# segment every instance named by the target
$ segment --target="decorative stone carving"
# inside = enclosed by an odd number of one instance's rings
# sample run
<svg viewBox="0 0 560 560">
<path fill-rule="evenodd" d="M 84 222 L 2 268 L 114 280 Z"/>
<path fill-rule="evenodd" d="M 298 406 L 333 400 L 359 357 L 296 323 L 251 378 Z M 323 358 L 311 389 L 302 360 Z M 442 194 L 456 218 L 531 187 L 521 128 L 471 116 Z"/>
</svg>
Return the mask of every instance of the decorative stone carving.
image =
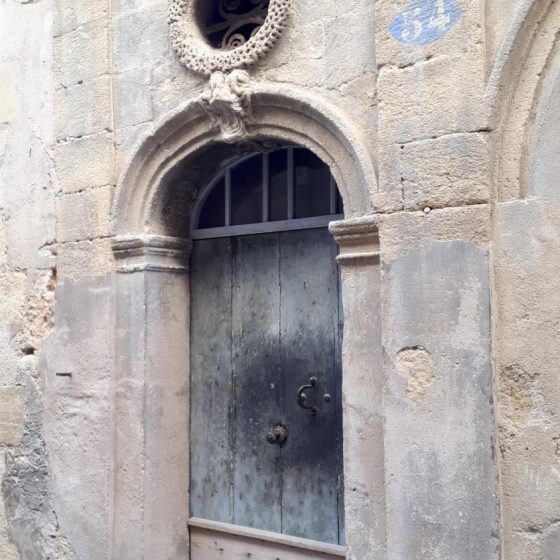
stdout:
<svg viewBox="0 0 560 560">
<path fill-rule="evenodd" d="M 243 70 L 235 70 L 228 75 L 221 72 L 216 72 L 210 77 L 209 89 L 200 96 L 199 101 L 201 105 L 210 118 L 212 126 L 220 128 L 223 141 L 232 143 L 245 136 L 245 120 L 250 112 L 250 101 L 249 86 L 250 78 L 247 72 Z"/>
<path fill-rule="evenodd" d="M 237 0 L 171 0 L 168 20 L 173 47 L 182 63 L 193 71 L 207 75 L 217 72 L 227 72 L 252 65 L 273 47 L 285 27 L 291 0 L 269 0 L 268 13 L 266 14 L 265 2 L 261 0 L 249 0 L 255 6 L 254 11 L 244 14 L 231 13 L 236 11 Z M 224 23 L 223 50 L 214 48 L 203 38 L 196 16 L 196 2 L 219 1 Z M 247 16 L 254 26 L 249 38 L 238 32 Z"/>
</svg>

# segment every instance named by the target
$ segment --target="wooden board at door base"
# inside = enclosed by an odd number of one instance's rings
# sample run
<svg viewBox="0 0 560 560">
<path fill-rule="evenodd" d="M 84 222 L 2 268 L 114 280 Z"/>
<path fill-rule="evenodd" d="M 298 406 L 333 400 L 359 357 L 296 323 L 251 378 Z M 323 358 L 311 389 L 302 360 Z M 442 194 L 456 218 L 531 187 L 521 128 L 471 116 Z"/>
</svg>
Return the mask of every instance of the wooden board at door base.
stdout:
<svg viewBox="0 0 560 560">
<path fill-rule="evenodd" d="M 340 546 L 321 543 L 237 526 L 197 519 L 191 519 L 190 524 L 191 548 L 191 559 L 196 560 L 217 560 L 221 559 L 234 560 L 307 560 L 340 560 L 345 558 L 345 548 Z"/>
</svg>

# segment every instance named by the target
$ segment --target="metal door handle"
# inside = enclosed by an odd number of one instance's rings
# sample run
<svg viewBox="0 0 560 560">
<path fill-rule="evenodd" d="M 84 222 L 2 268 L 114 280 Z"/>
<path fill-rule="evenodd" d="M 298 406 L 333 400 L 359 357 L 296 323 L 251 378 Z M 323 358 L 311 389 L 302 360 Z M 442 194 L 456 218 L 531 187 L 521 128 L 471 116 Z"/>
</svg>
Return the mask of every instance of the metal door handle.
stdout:
<svg viewBox="0 0 560 560">
<path fill-rule="evenodd" d="M 317 406 L 310 406 L 305 403 L 307 398 L 305 392 L 306 390 L 311 389 L 315 387 L 317 383 L 317 378 L 313 376 L 309 378 L 309 383 L 302 386 L 298 389 L 297 394 L 297 404 L 302 408 L 310 411 L 314 416 L 319 410 Z"/>
<path fill-rule="evenodd" d="M 309 378 L 309 383 L 302 386 L 298 389 L 297 394 L 296 400 L 298 405 L 302 408 L 309 411 L 315 416 L 320 410 L 318 406 L 311 406 L 306 404 L 307 397 L 305 393 L 308 389 L 312 389 L 316 387 L 317 383 L 317 378 L 313 376 Z M 330 394 L 326 393 L 323 397 L 324 403 L 328 403 L 332 400 Z"/>
</svg>

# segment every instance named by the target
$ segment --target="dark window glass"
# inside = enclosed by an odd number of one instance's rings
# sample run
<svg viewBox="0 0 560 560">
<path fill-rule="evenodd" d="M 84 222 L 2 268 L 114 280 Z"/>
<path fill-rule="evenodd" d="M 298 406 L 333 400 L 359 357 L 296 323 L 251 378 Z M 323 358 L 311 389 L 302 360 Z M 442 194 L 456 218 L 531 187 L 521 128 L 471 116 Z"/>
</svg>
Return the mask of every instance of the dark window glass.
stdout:
<svg viewBox="0 0 560 560">
<path fill-rule="evenodd" d="M 198 227 L 202 229 L 226 226 L 225 225 L 225 184 L 224 179 L 221 179 L 215 187 L 211 191 L 203 204 L 202 210 L 200 214 Z"/>
<path fill-rule="evenodd" d="M 330 200 L 330 170 L 320 159 L 308 150 L 300 149 L 295 149 L 294 154 L 295 176 L 295 218 L 301 218 L 327 215 L 331 215 Z"/>
<path fill-rule="evenodd" d="M 269 213 L 270 221 L 278 221 L 288 219 L 287 210 L 287 150 L 280 150 L 269 154 L 270 173 L 269 178 Z"/>
<path fill-rule="evenodd" d="M 252 157 L 231 170 L 231 225 L 239 225 L 257 223 L 262 222 L 262 155 Z"/>
<path fill-rule="evenodd" d="M 339 214 L 343 214 L 344 210 L 343 205 L 343 201 L 337 186 L 337 205 L 336 212 Z"/>
</svg>

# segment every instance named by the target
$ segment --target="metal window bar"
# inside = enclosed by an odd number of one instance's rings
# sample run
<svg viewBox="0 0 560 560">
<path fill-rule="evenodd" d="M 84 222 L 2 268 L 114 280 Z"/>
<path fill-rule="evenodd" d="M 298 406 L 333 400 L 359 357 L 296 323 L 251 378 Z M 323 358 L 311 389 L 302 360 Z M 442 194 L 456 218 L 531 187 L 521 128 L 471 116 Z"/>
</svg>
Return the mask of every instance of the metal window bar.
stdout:
<svg viewBox="0 0 560 560">
<path fill-rule="evenodd" d="M 269 212 L 270 210 L 270 161 L 269 154 L 265 153 L 262 157 L 262 183 L 263 193 L 262 200 L 263 204 L 262 213 L 262 222 L 269 222 L 270 218 Z"/>
<path fill-rule="evenodd" d="M 225 172 L 225 223 L 224 221 L 226 227 L 231 226 L 231 214 L 232 216 L 231 207 L 231 167 L 228 167 Z"/>
<path fill-rule="evenodd" d="M 287 198 L 288 196 L 287 205 L 287 216 L 288 220 L 294 219 L 295 185 L 295 177 L 294 154 L 294 148 L 288 148 L 287 151 Z"/>
<path fill-rule="evenodd" d="M 337 212 L 337 197 L 338 191 L 336 183 L 331 173 L 330 178 L 330 214 L 335 215 Z"/>
<path fill-rule="evenodd" d="M 192 229 L 192 239 L 203 239 L 241 235 L 248 235 L 268 232 L 325 227 L 331 221 L 343 218 L 342 210 L 339 206 L 338 197 L 338 189 L 334 177 L 330 174 L 330 215 L 295 219 L 295 153 L 293 147 L 284 148 L 287 155 L 287 219 L 270 223 L 270 154 L 261 154 L 252 156 L 261 158 L 262 172 L 262 222 L 232 227 L 232 170 L 249 157 L 230 166 L 223 171 L 225 206 L 224 227 L 206 228 L 202 229 L 198 228 L 198 221 L 204 205 L 204 198 L 194 216 L 196 226 Z M 219 183 L 220 175 L 209 184 L 207 193 Z"/>
</svg>

